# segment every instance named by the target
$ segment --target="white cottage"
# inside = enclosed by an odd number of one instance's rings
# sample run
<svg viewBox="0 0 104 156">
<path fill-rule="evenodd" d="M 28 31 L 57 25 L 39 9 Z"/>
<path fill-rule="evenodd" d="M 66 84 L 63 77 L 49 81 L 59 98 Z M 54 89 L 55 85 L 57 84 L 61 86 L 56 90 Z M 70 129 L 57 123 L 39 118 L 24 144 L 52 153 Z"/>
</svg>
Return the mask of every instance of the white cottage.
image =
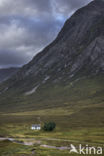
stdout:
<svg viewBox="0 0 104 156">
<path fill-rule="evenodd" d="M 31 126 L 31 129 L 34 130 L 40 130 L 41 129 L 41 125 L 39 124 L 35 124 Z"/>
</svg>

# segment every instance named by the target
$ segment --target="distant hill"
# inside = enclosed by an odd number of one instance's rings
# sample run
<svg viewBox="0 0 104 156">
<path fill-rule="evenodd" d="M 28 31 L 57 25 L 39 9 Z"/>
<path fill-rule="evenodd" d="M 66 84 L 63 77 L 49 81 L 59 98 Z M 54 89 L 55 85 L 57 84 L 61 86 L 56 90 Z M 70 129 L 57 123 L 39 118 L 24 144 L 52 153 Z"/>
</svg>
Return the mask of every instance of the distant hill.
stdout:
<svg viewBox="0 0 104 156">
<path fill-rule="evenodd" d="M 6 80 L 15 74 L 19 69 L 20 68 L 2 68 L 4 69 L 0 69 L 0 82 L 2 82 Z"/>
</svg>

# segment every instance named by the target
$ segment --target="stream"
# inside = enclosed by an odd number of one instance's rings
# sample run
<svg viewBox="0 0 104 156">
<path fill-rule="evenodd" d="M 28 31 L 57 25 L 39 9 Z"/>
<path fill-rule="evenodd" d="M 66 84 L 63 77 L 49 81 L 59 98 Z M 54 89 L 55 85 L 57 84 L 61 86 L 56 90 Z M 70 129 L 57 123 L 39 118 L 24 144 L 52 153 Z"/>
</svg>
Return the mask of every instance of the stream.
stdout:
<svg viewBox="0 0 104 156">
<path fill-rule="evenodd" d="M 15 139 L 17 138 L 10 138 L 0 137 L 0 141 L 8 140 L 14 143 L 18 143 L 19 144 L 28 146 L 32 146 L 36 144 L 40 145 L 40 147 L 48 148 L 53 149 L 66 150 L 70 149 L 70 146 L 63 146 L 60 147 L 48 145 L 42 144 L 42 141 L 34 139 L 35 138 L 20 138 L 18 139 L 22 139 L 20 140 Z M 63 141 L 67 142 L 65 141 L 69 142 L 69 145 L 70 145 L 71 142 L 76 143 L 80 143 L 79 141 L 71 140 L 66 140 L 51 138 L 47 138 L 44 140 L 54 140 L 61 141 L 59 140 Z M 83 144 L 87 145 L 86 144 L 98 145 L 98 144 L 93 142 L 93 143 L 84 142 L 80 142 Z M 104 146 L 103 142 L 102 145 L 100 142 L 99 145 Z M 23 139 L 23 142 L 22 140 Z"/>
<path fill-rule="evenodd" d="M 0 141 L 5 141 L 6 140 L 10 141 L 14 143 L 17 143 L 22 145 L 31 146 L 35 144 L 39 144 L 40 146 L 41 147 L 53 149 L 66 150 L 70 149 L 71 148 L 66 146 L 60 147 L 53 146 L 42 144 L 41 145 L 41 141 L 33 139 L 29 139 L 28 137 L 28 139 L 24 139 L 24 141 L 20 141 L 15 139 L 16 138 L 6 138 L 0 137 Z M 25 142 L 25 140 L 26 140 L 26 141 Z"/>
</svg>

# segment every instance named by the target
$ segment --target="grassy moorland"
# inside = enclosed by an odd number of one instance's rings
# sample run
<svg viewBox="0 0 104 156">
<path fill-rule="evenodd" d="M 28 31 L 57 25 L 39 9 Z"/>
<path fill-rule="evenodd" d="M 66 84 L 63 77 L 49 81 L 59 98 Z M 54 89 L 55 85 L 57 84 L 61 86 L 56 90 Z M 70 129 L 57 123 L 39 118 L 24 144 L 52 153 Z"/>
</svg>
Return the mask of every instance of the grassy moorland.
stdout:
<svg viewBox="0 0 104 156">
<path fill-rule="evenodd" d="M 29 138 L 34 144 L 30 146 L 23 145 L 15 143 L 13 143 L 9 141 L 0 141 L 0 152 L 1 156 L 28 156 L 32 155 L 41 156 L 63 156 L 74 155 L 76 156 L 78 154 L 70 154 L 69 150 L 63 150 L 46 148 L 39 146 L 42 145 L 46 145 L 60 147 L 69 147 L 71 143 L 77 147 L 81 143 L 84 147 L 87 143 L 87 145 L 96 147 L 100 146 L 103 147 L 104 145 L 104 128 L 102 127 L 76 127 L 71 127 L 67 120 L 63 116 L 63 121 L 58 124 L 59 119 L 55 120 L 57 124 L 57 125 L 56 129 L 52 132 L 44 132 L 43 130 L 39 131 L 34 131 L 30 130 L 30 123 L 32 123 L 36 121 L 34 116 L 33 121 L 30 119 L 26 120 L 25 116 L 24 119 L 22 117 L 22 122 L 19 121 L 21 120 L 17 117 L 12 116 L 11 123 L 6 124 L 2 124 L 2 125 L 0 128 L 0 133 L 2 137 L 12 137 L 19 141 L 23 142 L 28 141 Z M 67 128 L 63 127 L 63 126 L 67 125 Z M 51 120 L 51 118 L 48 118 L 48 120 Z M 8 121 L 8 117 L 7 115 L 7 119 Z M 42 119 L 45 120 L 45 119 L 46 118 Z M 10 121 L 10 116 L 9 119 Z"/>
<path fill-rule="evenodd" d="M 0 153 L 4 153 L 0 155 L 3 156 L 78 156 L 79 154 L 70 153 L 68 150 L 61 150 L 51 149 L 35 146 L 35 145 L 30 147 L 29 145 L 29 147 L 27 146 L 16 144 L 6 141 L 2 142 L 0 142 Z M 93 156 L 93 153 L 92 155 L 90 154 L 89 156 Z M 34 153 L 32 152 L 34 149 Z M 97 154 L 94 155 L 97 156 Z"/>
<path fill-rule="evenodd" d="M 40 86 L 36 91 L 36 92 L 28 96 L 25 95 L 26 92 L 31 90 L 34 87 L 27 85 L 23 87 L 17 85 L 15 89 L 11 87 L 8 91 L 3 92 L 0 96 L 0 112 L 3 113 L 8 113 L 15 112 L 13 113 L 21 112 L 25 112 L 30 111 L 34 112 L 39 111 L 41 110 L 41 114 L 45 109 L 45 114 L 47 109 L 47 114 L 47 115 L 51 113 L 49 112 L 48 112 L 50 109 L 54 110 L 57 108 L 61 109 L 65 108 L 69 110 L 69 113 L 72 112 L 78 111 L 82 109 L 90 108 L 97 107 L 95 108 L 100 108 L 104 106 L 104 75 L 98 75 L 100 76 L 84 77 L 80 78 L 80 79 L 77 77 L 70 81 L 55 83 L 48 82 Z M 58 113 L 52 113 L 55 114 L 60 113 L 60 110 L 56 112 Z M 32 82 L 30 79 L 30 84 L 32 84 Z M 61 114 L 63 114 L 64 113 L 62 111 Z"/>
<path fill-rule="evenodd" d="M 95 147 L 104 145 L 104 86 L 104 76 L 99 76 L 97 77 L 89 78 L 85 78 L 65 84 L 61 85 L 56 85 L 50 86 L 47 84 L 42 86 L 43 88 L 38 89 L 37 92 L 29 96 L 25 96 L 24 94 L 18 95 L 20 94 L 14 95 L 14 94 L 13 90 L 10 92 L 5 100 L 4 99 L 7 93 L 3 94 L 0 100 L 0 137 L 11 137 L 24 142 L 27 138 L 35 140 L 34 144 L 30 146 L 23 145 L 15 143 L 8 141 L 0 141 L 0 156 L 28 156 L 32 155 L 41 156 L 58 156 L 78 155 L 76 154 L 70 154 L 68 150 L 63 150 L 44 148 L 39 145 L 47 145 L 60 147 L 65 146 L 69 147 L 71 143 L 77 146 L 81 143 L 81 144 L 86 145 L 86 144 L 95 146 Z M 52 132 L 44 132 L 43 130 L 39 131 L 33 131 L 30 129 L 31 125 L 35 123 L 39 123 L 39 117 L 42 125 L 47 121 L 54 121 L 56 124 L 56 129 Z M 36 144 L 39 140 L 40 144 Z M 10 95 L 13 95 L 11 100 Z"/>
</svg>

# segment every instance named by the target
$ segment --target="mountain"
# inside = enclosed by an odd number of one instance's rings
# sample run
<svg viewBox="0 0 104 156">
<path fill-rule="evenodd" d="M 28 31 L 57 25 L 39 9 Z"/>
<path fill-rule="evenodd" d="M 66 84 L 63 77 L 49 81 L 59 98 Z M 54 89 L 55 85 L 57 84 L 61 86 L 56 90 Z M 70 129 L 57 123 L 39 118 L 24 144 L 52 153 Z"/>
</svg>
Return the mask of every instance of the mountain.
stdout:
<svg viewBox="0 0 104 156">
<path fill-rule="evenodd" d="M 83 75 L 103 73 L 104 71 L 104 47 L 103 49 L 104 41 L 104 1 L 102 0 L 96 0 L 91 3 L 85 7 L 82 8 L 75 12 L 75 13 L 72 17 L 67 20 L 64 26 L 60 32 L 55 40 L 47 47 L 41 52 L 35 56 L 31 62 L 23 67 L 19 73 L 12 79 L 14 83 L 20 80 L 22 80 L 26 81 L 27 78 L 34 80 L 37 86 L 38 85 L 44 81 L 46 79 L 50 79 L 54 80 L 66 78 L 69 79 L 79 73 L 83 73 Z"/>
<path fill-rule="evenodd" d="M 32 61 L 22 67 L 17 73 L 4 83 L 0 87 L 0 91 L 1 95 L 0 97 L 1 111 L 17 111 L 38 110 L 58 108 L 61 107 L 61 108 L 70 107 L 72 111 L 75 110 L 81 110 L 86 107 L 88 107 L 88 113 L 91 108 L 102 107 L 104 103 L 104 95 L 103 97 L 104 89 L 103 90 L 104 82 L 104 0 L 95 0 L 83 8 L 76 11 L 65 23 L 62 29 L 55 40 L 41 52 L 36 55 L 32 60 Z M 96 112 L 99 113 L 100 109 L 97 109 Z M 7 109 L 11 107 L 11 110 Z"/>
<path fill-rule="evenodd" d="M 6 81 L 8 79 L 15 74 L 16 74 L 16 73 L 19 69 L 20 68 L 16 68 L 12 67 L 14 68 L 6 68 L 0 69 L 0 82 Z"/>
</svg>

